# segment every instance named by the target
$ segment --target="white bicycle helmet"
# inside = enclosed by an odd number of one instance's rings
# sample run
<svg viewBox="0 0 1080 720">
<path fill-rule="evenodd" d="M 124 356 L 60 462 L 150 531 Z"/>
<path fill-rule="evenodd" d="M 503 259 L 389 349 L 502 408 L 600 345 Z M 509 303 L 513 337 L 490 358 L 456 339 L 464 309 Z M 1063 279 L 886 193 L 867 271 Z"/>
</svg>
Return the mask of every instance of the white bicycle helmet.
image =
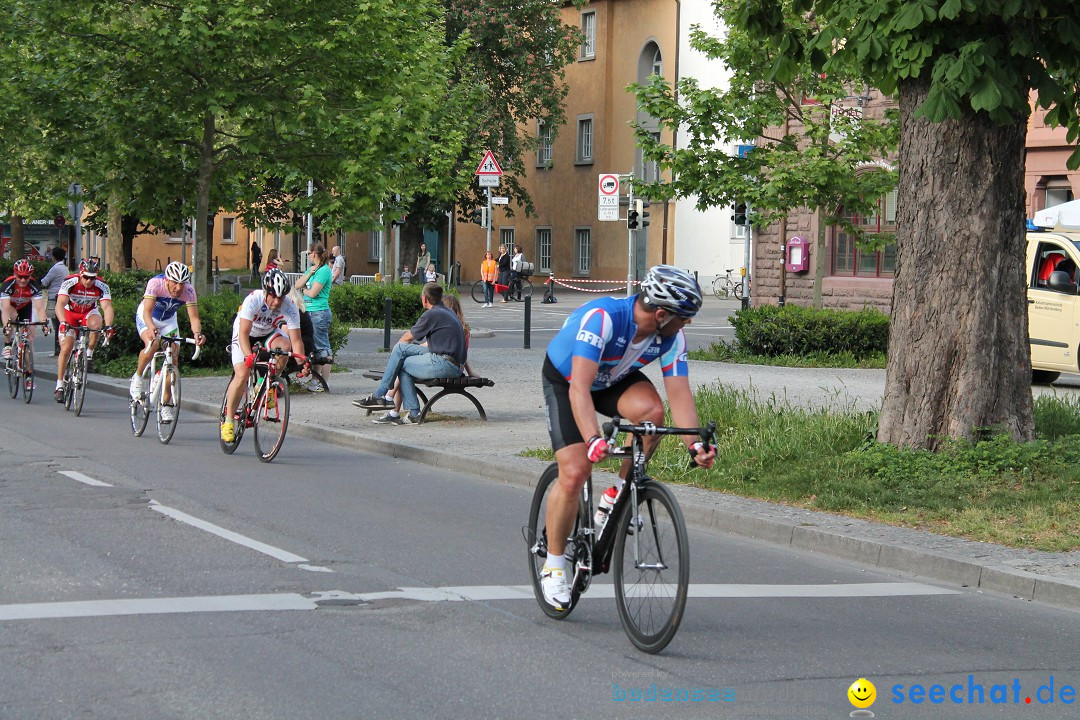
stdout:
<svg viewBox="0 0 1080 720">
<path fill-rule="evenodd" d="M 186 283 L 190 278 L 191 274 L 189 268 L 185 265 L 177 261 L 172 261 L 166 267 L 164 273 L 165 279 L 179 283 Z"/>
<path fill-rule="evenodd" d="M 666 310 L 681 317 L 688 318 L 695 316 L 700 309 L 703 301 L 703 295 L 699 284 L 691 274 L 679 268 L 668 265 L 657 265 L 650 269 L 641 283 L 641 292 L 644 297 L 644 302 L 651 307 Z"/>
<path fill-rule="evenodd" d="M 284 297 L 288 292 L 290 287 L 290 283 L 288 278 L 283 271 L 276 268 L 272 268 L 265 273 L 262 284 L 265 291 L 277 297 Z"/>
</svg>

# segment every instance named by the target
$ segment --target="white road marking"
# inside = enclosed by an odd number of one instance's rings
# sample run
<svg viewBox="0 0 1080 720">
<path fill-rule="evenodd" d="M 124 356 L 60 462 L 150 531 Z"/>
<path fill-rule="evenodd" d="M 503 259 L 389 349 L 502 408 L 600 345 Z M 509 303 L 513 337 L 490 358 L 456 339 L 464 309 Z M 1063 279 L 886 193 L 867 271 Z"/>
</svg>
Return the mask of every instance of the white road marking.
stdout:
<svg viewBox="0 0 1080 720">
<path fill-rule="evenodd" d="M 57 471 L 62 475 L 66 476 L 77 481 L 91 486 L 104 487 L 113 487 L 111 484 L 96 480 L 76 471 Z"/>
<path fill-rule="evenodd" d="M 167 516 L 225 539 L 288 563 L 305 563 L 308 559 L 282 549 L 260 542 L 187 514 L 181 511 L 163 505 L 151 499 L 150 504 L 151 509 Z"/>
<path fill-rule="evenodd" d="M 309 571 L 314 572 L 333 573 L 334 571 L 328 568 L 321 566 L 316 566 L 305 564 L 299 564 L 297 567 L 300 569 Z"/>
<path fill-rule="evenodd" d="M 339 604 L 350 601 L 359 603 L 386 600 L 409 600 L 423 602 L 446 602 L 520 600 L 534 600 L 531 585 L 512 586 L 468 586 L 433 588 L 407 587 L 391 591 L 356 594 L 340 591 L 316 592 L 313 598 L 294 593 L 105 600 L 0 605 L 0 621 L 186 613 L 257 611 L 316 610 L 321 598 Z M 857 584 L 793 585 L 691 584 L 689 598 L 831 598 L 952 595 L 961 592 L 917 583 L 861 583 Z M 592 586 L 582 598 L 610 600 L 614 597 L 614 585 L 604 584 Z"/>
</svg>

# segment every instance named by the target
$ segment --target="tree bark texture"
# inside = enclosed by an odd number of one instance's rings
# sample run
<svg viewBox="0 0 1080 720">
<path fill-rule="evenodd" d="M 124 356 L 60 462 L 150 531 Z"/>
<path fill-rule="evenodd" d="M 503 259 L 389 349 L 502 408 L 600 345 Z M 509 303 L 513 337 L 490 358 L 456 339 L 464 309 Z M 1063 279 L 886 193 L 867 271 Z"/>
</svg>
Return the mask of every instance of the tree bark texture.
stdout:
<svg viewBox="0 0 1080 720">
<path fill-rule="evenodd" d="M 209 221 L 211 183 L 214 170 L 214 142 L 216 123 L 213 114 L 207 111 L 203 120 L 203 132 L 200 148 L 200 159 L 197 178 L 197 197 L 196 201 L 195 238 L 192 251 L 195 268 L 193 279 L 197 294 L 207 294 L 212 288 L 212 270 L 211 263 L 213 248 L 211 232 L 212 227 Z"/>
<path fill-rule="evenodd" d="M 909 448 L 938 449 L 946 438 L 977 439 L 988 430 L 1007 433 L 1018 441 L 1033 437 L 1032 395 L 1025 280 L 1025 207 L 1023 185 L 1026 119 L 1020 116 L 1009 126 L 994 125 L 987 117 L 970 112 L 962 118 L 934 124 L 913 114 L 929 92 L 928 79 L 902 81 L 899 89 L 901 128 L 897 249 L 886 385 L 877 440 Z"/>
<path fill-rule="evenodd" d="M 123 234 L 123 209 L 124 205 L 122 196 L 114 191 L 110 196 L 107 217 L 106 250 L 105 266 L 113 269 L 117 272 L 122 272 L 130 267 L 130 254 L 125 253 Z"/>
</svg>

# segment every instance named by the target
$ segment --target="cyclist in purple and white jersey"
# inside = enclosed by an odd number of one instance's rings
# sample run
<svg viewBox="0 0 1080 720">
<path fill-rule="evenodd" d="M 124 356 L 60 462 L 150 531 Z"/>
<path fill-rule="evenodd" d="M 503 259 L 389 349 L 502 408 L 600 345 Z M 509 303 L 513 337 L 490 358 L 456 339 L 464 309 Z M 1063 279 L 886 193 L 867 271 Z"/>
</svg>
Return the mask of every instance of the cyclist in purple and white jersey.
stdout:
<svg viewBox="0 0 1080 720">
<path fill-rule="evenodd" d="M 571 600 L 566 568 L 565 543 L 572 529 L 581 491 L 595 463 L 608 456 L 609 448 L 601 433 L 596 413 L 623 418 L 637 424 L 648 421 L 661 426 L 665 416 L 663 403 L 653 383 L 640 370 L 646 365 L 659 359 L 674 426 L 695 428 L 699 423 L 687 372 L 686 341 L 682 329 L 700 309 L 703 295 L 697 281 L 685 271 L 665 264 L 651 268 L 641 283 L 641 293 L 627 298 L 604 298 L 589 302 L 573 312 L 548 346 L 542 374 L 549 432 L 560 474 L 548 497 L 546 520 L 548 553 L 540 578 L 546 601 L 557 609 L 565 609 Z M 710 468 L 715 458 L 716 447 L 704 447 L 695 435 L 683 438 L 693 461 L 700 467 Z M 624 461 L 619 484 L 605 493 L 609 500 L 614 498 L 630 467 Z M 646 438 L 646 452 L 651 454 L 659 437 Z"/>
<path fill-rule="evenodd" d="M 263 275 L 262 289 L 253 291 L 245 298 L 234 321 L 230 350 L 234 373 L 226 394 L 225 418 L 220 429 L 222 441 L 232 443 L 235 437 L 234 415 L 242 397 L 250 371 L 256 359 L 252 349 L 253 343 L 261 343 L 264 348 L 284 350 L 303 357 L 306 353 L 301 335 L 299 308 L 288 295 L 291 285 L 285 273 L 276 268 L 271 268 Z M 289 358 L 285 356 L 278 356 L 276 362 L 280 374 Z M 298 378 L 306 377 L 310 368 L 306 362 Z"/>
<path fill-rule="evenodd" d="M 180 307 L 185 307 L 194 338 L 200 346 L 205 343 L 205 337 L 201 332 L 201 322 L 199 317 L 196 293 L 190 281 L 191 277 L 190 269 L 183 263 L 173 261 L 168 264 L 162 274 L 154 276 L 148 281 L 143 298 L 135 313 L 136 329 L 145 346 L 138 355 L 137 370 L 130 380 L 129 392 L 132 399 L 137 400 L 142 392 L 142 375 L 145 368 L 159 348 L 161 335 L 179 335 L 177 312 Z M 163 422 L 171 422 L 173 409 L 167 404 L 162 408 Z M 178 354 L 174 361 L 179 364 L 180 359 Z M 170 388 L 166 387 L 165 391 L 168 396 Z M 167 395 L 164 401 L 169 402 Z"/>
</svg>

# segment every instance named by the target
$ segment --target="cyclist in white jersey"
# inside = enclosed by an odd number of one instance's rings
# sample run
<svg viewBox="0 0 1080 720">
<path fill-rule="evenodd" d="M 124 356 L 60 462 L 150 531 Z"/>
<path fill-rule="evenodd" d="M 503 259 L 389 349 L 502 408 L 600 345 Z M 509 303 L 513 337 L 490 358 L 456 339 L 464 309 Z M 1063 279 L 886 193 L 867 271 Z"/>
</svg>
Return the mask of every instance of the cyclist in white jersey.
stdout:
<svg viewBox="0 0 1080 720">
<path fill-rule="evenodd" d="M 234 374 L 227 391 L 225 417 L 220 430 L 222 440 L 232 443 L 235 438 L 234 414 L 243 394 L 251 368 L 256 358 L 251 345 L 257 341 L 265 347 L 288 351 L 301 356 L 306 354 L 300 331 L 300 317 L 298 307 L 287 295 L 291 286 L 285 273 L 274 267 L 263 276 L 262 289 L 253 291 L 245 298 L 234 321 L 230 350 Z M 276 360 L 279 373 L 283 370 L 288 358 L 280 355 Z M 307 363 L 298 376 L 302 378 L 309 372 Z"/>
</svg>

